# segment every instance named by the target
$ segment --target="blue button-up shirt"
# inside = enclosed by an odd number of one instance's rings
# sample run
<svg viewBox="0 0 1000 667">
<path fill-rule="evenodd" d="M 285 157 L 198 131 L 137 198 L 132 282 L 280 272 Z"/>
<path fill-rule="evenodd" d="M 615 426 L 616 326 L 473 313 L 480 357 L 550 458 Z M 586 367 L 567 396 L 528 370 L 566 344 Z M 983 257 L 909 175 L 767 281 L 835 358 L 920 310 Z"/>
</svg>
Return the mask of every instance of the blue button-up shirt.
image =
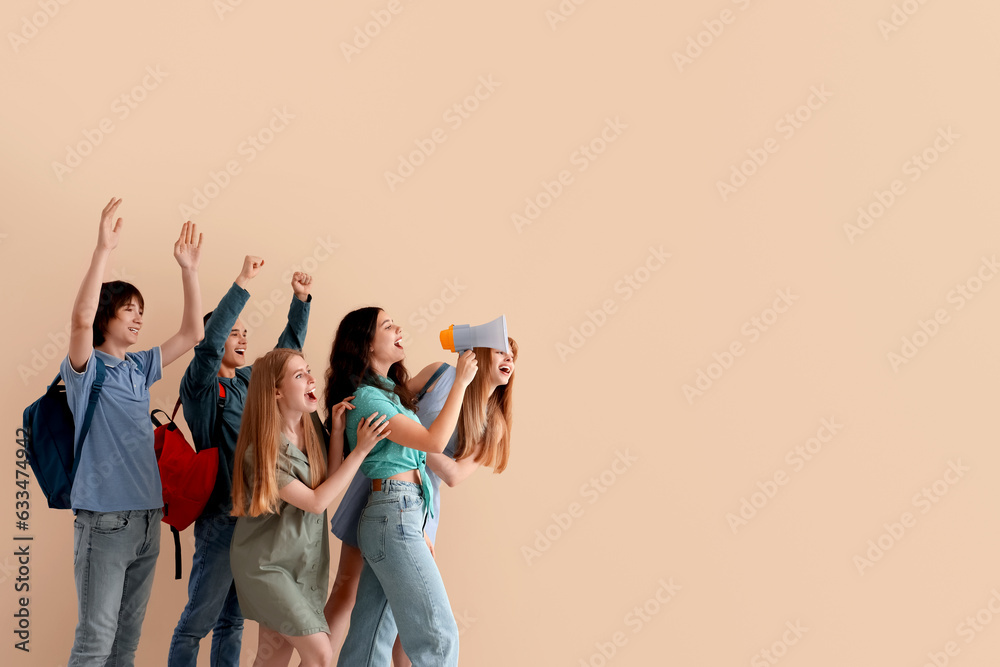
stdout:
<svg viewBox="0 0 1000 667">
<path fill-rule="evenodd" d="M 160 347 L 140 352 L 128 352 L 124 360 L 95 349 L 83 373 L 74 371 L 67 355 L 60 366 L 70 409 L 74 417 L 76 439 L 79 437 L 98 363 L 105 363 L 106 377 L 96 405 L 90 430 L 81 448 L 80 459 L 71 494 L 72 508 L 101 512 L 156 509 L 162 507 L 162 490 L 154 448 L 153 428 L 149 414 L 149 387 L 163 376 Z"/>
</svg>

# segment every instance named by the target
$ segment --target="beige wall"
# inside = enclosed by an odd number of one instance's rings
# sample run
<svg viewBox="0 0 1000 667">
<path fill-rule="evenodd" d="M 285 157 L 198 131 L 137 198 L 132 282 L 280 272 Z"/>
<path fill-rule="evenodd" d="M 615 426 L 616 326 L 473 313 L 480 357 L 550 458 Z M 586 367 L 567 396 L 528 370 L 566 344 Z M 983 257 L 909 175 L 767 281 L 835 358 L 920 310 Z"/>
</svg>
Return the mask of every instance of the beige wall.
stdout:
<svg viewBox="0 0 1000 667">
<path fill-rule="evenodd" d="M 1000 231 L 997 226 L 997 4 L 988 2 L 725 0 L 690 2 L 342 3 L 96 3 L 19 0 L 3 5 L 2 204 L 0 256 L 7 316 L 3 426 L 10 443 L 23 407 L 44 390 L 65 351 L 63 331 L 108 198 L 123 196 L 124 236 L 109 268 L 141 288 L 148 303 L 140 347 L 160 343 L 178 323 L 181 281 L 170 251 L 180 223 L 193 218 L 206 235 L 200 282 L 207 309 L 221 297 L 248 252 L 266 257 L 248 309 L 254 358 L 277 337 L 291 293 L 284 273 L 301 266 L 316 275 L 307 356 L 322 371 L 336 324 L 350 308 L 378 303 L 405 325 L 410 369 L 444 358 L 436 332 L 451 323 L 482 322 L 504 312 L 521 347 L 514 454 L 506 474 L 481 472 L 460 488 L 446 490 L 437 558 L 461 627 L 463 665 L 765 665 L 765 649 L 783 665 L 923 665 L 932 659 L 966 667 L 995 664 L 1000 651 L 1000 519 L 996 437 Z M 76 620 L 70 513 L 46 510 L 36 489 L 31 510 L 31 654 L 14 651 L 14 446 L 2 459 L 0 628 L 6 664 L 65 665 Z M 140 648 L 140 665 L 160 665 L 186 597 L 186 581 L 174 582 L 167 531 Z M 155 405 L 173 404 L 186 356 L 151 390 Z M 248 627 L 243 658 L 250 664 L 257 634 Z M 420 146 L 412 173 L 399 163 Z"/>
</svg>

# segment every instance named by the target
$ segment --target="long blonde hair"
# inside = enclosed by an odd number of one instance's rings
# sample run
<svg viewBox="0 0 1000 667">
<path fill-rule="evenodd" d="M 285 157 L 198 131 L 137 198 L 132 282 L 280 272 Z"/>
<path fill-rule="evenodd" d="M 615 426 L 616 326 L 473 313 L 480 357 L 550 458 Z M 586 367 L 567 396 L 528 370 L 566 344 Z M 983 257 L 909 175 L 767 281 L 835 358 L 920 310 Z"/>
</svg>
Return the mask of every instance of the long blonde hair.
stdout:
<svg viewBox="0 0 1000 667">
<path fill-rule="evenodd" d="M 486 368 L 491 368 L 493 363 L 491 348 L 476 347 L 474 351 L 480 369 L 466 390 L 458 423 L 458 436 L 455 460 L 461 460 L 476 453 L 474 460 L 482 465 L 493 468 L 494 473 L 501 473 L 507 467 L 510 451 L 510 441 L 513 418 L 513 387 L 516 371 L 512 373 L 506 385 L 498 385 L 491 395 Z M 513 360 L 517 360 L 518 348 L 514 339 L 508 338 Z"/>
<path fill-rule="evenodd" d="M 280 502 L 277 481 L 277 465 L 281 433 L 282 419 L 275 393 L 283 378 L 287 365 L 291 359 L 302 356 L 299 351 L 278 347 L 254 362 L 235 452 L 233 476 L 233 516 L 256 516 L 279 512 Z M 305 441 L 305 450 L 310 469 L 310 488 L 316 488 L 326 477 L 326 459 L 315 428 L 309 415 L 303 413 L 302 430 Z M 246 470 L 244 460 L 246 450 L 253 444 L 253 470 Z M 245 497 L 251 483 L 250 498 Z"/>
</svg>

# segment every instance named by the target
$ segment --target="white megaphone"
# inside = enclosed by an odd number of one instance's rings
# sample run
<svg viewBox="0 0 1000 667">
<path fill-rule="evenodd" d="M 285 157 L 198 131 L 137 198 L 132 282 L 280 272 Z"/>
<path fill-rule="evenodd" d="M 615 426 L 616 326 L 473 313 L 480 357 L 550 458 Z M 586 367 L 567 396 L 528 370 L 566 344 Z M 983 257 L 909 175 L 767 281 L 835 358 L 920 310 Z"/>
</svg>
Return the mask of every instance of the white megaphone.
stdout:
<svg viewBox="0 0 1000 667">
<path fill-rule="evenodd" d="M 510 353 L 506 319 L 502 314 L 500 317 L 488 323 L 477 326 L 471 326 L 467 324 L 453 325 L 440 332 L 440 339 L 443 349 L 459 353 L 477 347 L 482 347 L 495 349 Z"/>
</svg>

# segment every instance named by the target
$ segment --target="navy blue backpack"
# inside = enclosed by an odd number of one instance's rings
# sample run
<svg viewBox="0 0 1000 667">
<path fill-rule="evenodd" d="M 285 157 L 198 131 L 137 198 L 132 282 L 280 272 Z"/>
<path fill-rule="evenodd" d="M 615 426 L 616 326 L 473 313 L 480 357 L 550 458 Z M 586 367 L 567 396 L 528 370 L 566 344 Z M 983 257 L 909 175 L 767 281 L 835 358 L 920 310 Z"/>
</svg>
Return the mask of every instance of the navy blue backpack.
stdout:
<svg viewBox="0 0 1000 667">
<path fill-rule="evenodd" d="M 82 445 L 90 428 L 94 412 L 106 373 L 105 364 L 96 359 L 96 378 L 91 390 L 79 441 L 74 442 L 75 426 L 66 395 L 66 388 L 58 374 L 43 396 L 26 408 L 23 414 L 23 429 L 19 429 L 23 434 L 28 461 L 50 508 L 59 509 L 71 509 L 70 495 L 78 464 Z"/>
</svg>

